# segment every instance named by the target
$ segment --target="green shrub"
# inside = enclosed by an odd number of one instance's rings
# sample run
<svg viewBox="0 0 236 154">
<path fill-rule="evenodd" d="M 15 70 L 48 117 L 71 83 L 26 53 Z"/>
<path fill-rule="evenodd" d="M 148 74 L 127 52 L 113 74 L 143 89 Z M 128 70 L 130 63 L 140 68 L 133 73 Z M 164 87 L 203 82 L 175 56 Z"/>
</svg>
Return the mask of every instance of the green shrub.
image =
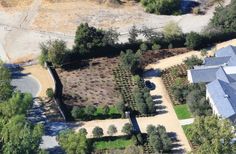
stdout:
<svg viewBox="0 0 236 154">
<path fill-rule="evenodd" d="M 179 11 L 180 7 L 180 0 L 141 0 L 142 5 L 144 6 L 146 11 L 150 13 L 161 14 L 165 14 L 167 15 L 174 14 Z"/>
<path fill-rule="evenodd" d="M 161 46 L 158 44 L 154 43 L 152 46 L 152 50 L 157 50 L 161 49 Z"/>
<path fill-rule="evenodd" d="M 54 92 L 52 88 L 48 88 L 46 91 L 46 93 L 47 97 L 52 98 L 54 97 Z"/>
<path fill-rule="evenodd" d="M 187 34 L 186 39 L 185 45 L 189 48 L 192 49 L 199 49 L 203 47 L 204 45 L 204 37 L 199 34 L 195 32 L 191 32 Z"/>
<path fill-rule="evenodd" d="M 140 50 L 143 51 L 147 51 L 148 49 L 148 47 L 146 43 L 142 43 L 140 46 Z"/>
</svg>

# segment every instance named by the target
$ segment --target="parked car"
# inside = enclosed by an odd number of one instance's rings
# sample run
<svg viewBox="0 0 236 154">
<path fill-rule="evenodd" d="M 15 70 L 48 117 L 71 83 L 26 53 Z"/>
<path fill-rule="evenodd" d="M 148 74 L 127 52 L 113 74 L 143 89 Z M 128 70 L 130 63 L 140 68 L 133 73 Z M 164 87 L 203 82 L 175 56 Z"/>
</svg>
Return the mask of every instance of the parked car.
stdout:
<svg viewBox="0 0 236 154">
<path fill-rule="evenodd" d="M 155 84 L 148 80 L 146 81 L 145 82 L 145 86 L 150 90 L 154 90 L 155 88 Z"/>
</svg>

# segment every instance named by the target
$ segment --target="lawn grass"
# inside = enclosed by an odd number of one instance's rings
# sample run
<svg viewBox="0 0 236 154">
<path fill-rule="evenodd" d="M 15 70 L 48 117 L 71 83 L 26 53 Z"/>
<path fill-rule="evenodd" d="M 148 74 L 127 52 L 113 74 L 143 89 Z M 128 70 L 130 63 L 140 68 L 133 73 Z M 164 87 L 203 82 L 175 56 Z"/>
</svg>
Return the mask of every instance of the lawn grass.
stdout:
<svg viewBox="0 0 236 154">
<path fill-rule="evenodd" d="M 187 104 L 183 104 L 181 105 L 175 105 L 174 108 L 175 112 L 176 112 L 178 119 L 186 119 L 191 118 L 191 114 L 188 108 Z"/>
<path fill-rule="evenodd" d="M 131 139 L 126 139 L 120 138 L 122 139 L 118 139 L 111 141 L 95 141 L 94 144 L 94 148 L 97 150 L 101 150 L 116 149 L 123 149 L 134 144 Z"/>
<path fill-rule="evenodd" d="M 187 129 L 191 128 L 192 126 L 192 124 L 188 124 L 190 125 L 186 125 L 182 126 L 184 132 L 188 140 L 189 140 L 189 137 L 187 133 Z"/>
</svg>

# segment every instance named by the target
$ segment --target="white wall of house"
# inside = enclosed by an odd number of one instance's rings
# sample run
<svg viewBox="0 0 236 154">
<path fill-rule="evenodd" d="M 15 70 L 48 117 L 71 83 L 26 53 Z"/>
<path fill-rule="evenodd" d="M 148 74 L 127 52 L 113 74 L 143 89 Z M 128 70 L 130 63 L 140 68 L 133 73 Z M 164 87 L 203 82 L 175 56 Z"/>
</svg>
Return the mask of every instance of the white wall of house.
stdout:
<svg viewBox="0 0 236 154">
<path fill-rule="evenodd" d="M 212 109 L 214 115 L 220 116 L 220 115 L 217 109 L 214 104 L 214 102 L 207 88 L 206 89 L 206 99 L 210 100 L 209 101 L 209 103 Z"/>
<path fill-rule="evenodd" d="M 187 70 L 187 77 L 189 82 L 192 83 L 193 83 L 192 74 L 191 76 L 191 71 L 189 70 Z"/>
</svg>

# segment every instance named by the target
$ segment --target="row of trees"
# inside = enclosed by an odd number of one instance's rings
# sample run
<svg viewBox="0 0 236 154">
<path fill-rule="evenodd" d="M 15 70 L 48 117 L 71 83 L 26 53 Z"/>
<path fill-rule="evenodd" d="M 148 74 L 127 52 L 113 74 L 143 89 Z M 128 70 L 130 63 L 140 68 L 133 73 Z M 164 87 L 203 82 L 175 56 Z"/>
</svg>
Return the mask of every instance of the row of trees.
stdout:
<svg viewBox="0 0 236 154">
<path fill-rule="evenodd" d="M 166 131 L 165 127 L 160 125 L 157 126 L 157 127 L 153 125 L 148 125 L 147 127 L 147 131 L 149 146 L 150 144 L 153 148 L 155 152 L 160 153 L 165 152 L 163 153 L 168 152 L 171 150 L 172 146 L 172 142 Z"/>
<path fill-rule="evenodd" d="M 149 89 L 145 87 L 144 82 L 140 77 L 141 76 L 136 75 L 134 77 L 133 75 L 133 80 L 136 85 L 133 90 L 133 94 L 134 98 L 137 108 L 138 112 L 139 112 L 144 115 L 149 114 L 151 114 L 155 112 L 155 105 L 152 98 L 150 94 L 150 90 Z"/>
<path fill-rule="evenodd" d="M 90 120 L 94 118 L 94 116 L 107 116 L 105 117 L 115 116 L 113 117 L 119 116 L 119 115 L 112 113 L 114 114 L 110 114 L 111 107 L 110 107 L 107 105 L 103 106 L 102 109 L 102 113 L 98 115 L 96 115 L 97 111 L 97 108 L 95 106 L 91 105 L 87 105 L 86 107 L 82 107 L 74 106 L 71 112 L 72 115 L 75 119 Z M 124 111 L 122 104 L 118 103 L 116 107 L 116 109 L 120 112 L 121 116 L 123 113 L 123 109 Z"/>
</svg>

